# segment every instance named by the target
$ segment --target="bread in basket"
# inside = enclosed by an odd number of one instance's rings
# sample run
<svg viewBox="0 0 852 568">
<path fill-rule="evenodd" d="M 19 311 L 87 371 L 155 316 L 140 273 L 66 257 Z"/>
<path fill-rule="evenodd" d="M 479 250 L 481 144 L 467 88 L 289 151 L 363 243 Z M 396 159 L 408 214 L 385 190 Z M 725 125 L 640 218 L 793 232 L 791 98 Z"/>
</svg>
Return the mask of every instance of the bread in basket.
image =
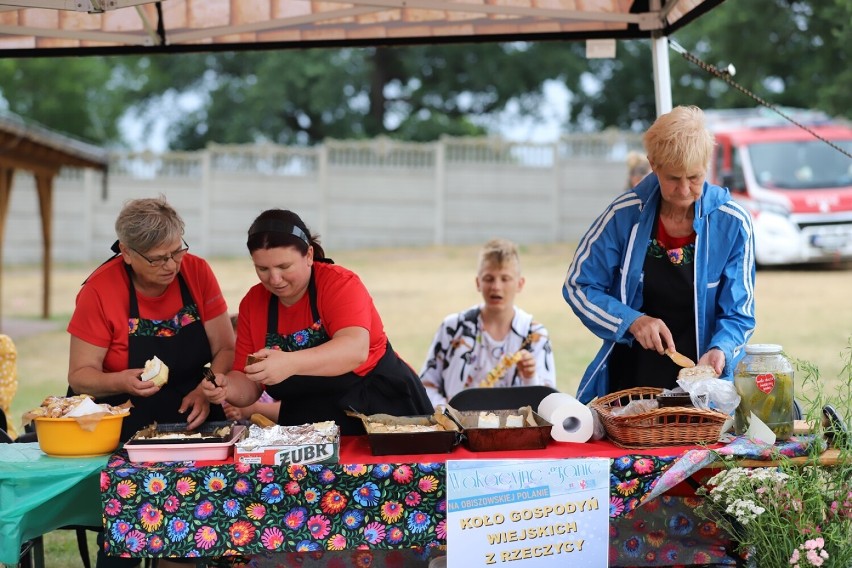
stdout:
<svg viewBox="0 0 852 568">
<path fill-rule="evenodd" d="M 610 440 L 620 447 L 629 449 L 679 445 L 710 444 L 717 442 L 728 416 L 720 412 L 689 407 L 663 407 L 632 415 L 617 415 L 612 412 L 614 408 L 622 407 L 635 400 L 654 400 L 664 389 L 649 387 L 638 387 L 615 392 L 598 398 L 589 403 L 590 407 L 597 411 Z"/>
</svg>

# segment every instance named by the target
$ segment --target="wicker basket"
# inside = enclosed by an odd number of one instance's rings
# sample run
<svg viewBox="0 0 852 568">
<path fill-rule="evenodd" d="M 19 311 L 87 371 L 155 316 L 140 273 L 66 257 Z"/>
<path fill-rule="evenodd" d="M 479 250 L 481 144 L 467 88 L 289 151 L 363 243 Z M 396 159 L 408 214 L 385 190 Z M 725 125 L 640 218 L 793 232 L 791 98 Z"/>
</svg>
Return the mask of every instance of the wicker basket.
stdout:
<svg viewBox="0 0 852 568">
<path fill-rule="evenodd" d="M 640 387 L 619 391 L 596 399 L 588 405 L 598 412 L 609 438 L 615 444 L 626 449 L 679 445 L 687 445 L 718 442 L 722 427 L 728 416 L 720 412 L 689 407 L 671 407 L 659 408 L 639 414 L 627 416 L 618 416 L 612 413 L 612 408 L 624 406 L 633 400 L 654 399 L 663 389 L 647 387 Z"/>
</svg>

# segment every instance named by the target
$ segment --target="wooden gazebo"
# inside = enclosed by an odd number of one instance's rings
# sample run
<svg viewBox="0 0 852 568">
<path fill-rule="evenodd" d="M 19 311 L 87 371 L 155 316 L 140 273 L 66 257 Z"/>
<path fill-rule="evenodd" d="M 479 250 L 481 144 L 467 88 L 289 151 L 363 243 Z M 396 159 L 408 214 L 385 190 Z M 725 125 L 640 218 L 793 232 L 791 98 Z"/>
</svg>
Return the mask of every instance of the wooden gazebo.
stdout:
<svg viewBox="0 0 852 568">
<path fill-rule="evenodd" d="M 93 168 L 104 172 L 105 177 L 108 167 L 108 152 L 103 149 L 25 121 L 14 114 L 0 113 L 0 298 L 2 294 L 2 250 L 15 170 L 31 172 L 35 178 L 42 225 L 43 249 L 42 268 L 43 272 L 42 317 L 46 319 L 50 316 L 49 298 L 52 266 L 51 253 L 52 244 L 53 190 L 54 179 L 62 167 Z"/>
<path fill-rule="evenodd" d="M 671 94 L 668 58 L 668 35 L 724 2 L 720 0 L 11 0 L 0 1 L 0 57 L 71 56 L 263 49 L 428 44 L 456 42 L 489 42 L 597 40 L 608 45 L 587 44 L 587 51 L 603 54 L 615 49 L 614 39 L 651 38 L 658 114 L 671 109 Z"/>
</svg>

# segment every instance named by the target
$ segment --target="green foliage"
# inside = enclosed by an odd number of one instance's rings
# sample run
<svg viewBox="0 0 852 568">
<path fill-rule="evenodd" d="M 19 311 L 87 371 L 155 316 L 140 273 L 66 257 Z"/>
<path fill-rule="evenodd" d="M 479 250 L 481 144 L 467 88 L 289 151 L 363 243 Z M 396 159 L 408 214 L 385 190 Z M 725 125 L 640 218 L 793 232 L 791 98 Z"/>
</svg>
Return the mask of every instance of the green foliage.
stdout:
<svg viewBox="0 0 852 568">
<path fill-rule="evenodd" d="M 464 136 L 483 134 L 490 119 L 509 108 L 527 117 L 540 117 L 546 81 L 562 81 L 572 94 L 569 129 L 628 128 L 642 131 L 656 115 L 650 41 L 619 41 L 617 58 L 585 60 L 583 42 L 532 42 L 180 54 L 115 57 L 0 59 L 0 95 L 12 111 L 58 130 L 103 144 L 120 143 L 119 118 L 133 118 L 146 135 L 165 122 L 169 146 L 174 149 L 198 149 L 209 143 L 248 143 L 266 140 L 283 144 L 314 144 L 327 138 L 348 139 L 370 138 L 382 135 L 410 141 L 431 141 L 443 135 Z M 732 62 L 738 70 L 733 80 L 773 104 L 817 109 L 852 118 L 847 92 L 852 80 L 852 4 L 847 0 L 752 0 L 724 3 L 677 31 L 672 38 L 701 60 L 720 68 Z M 755 106 L 757 102 L 671 51 L 672 102 L 712 108 Z"/>
<path fill-rule="evenodd" d="M 844 352 L 844 376 L 835 393 L 827 395 L 817 367 L 807 362 L 798 362 L 797 367 L 804 375 L 800 398 L 804 401 L 806 419 L 813 427 L 815 440 L 823 440 L 827 431 L 835 436 L 831 439 L 839 454 L 837 465 L 822 465 L 819 460 L 825 444 L 813 443 L 805 465 L 794 464 L 784 456 L 778 456 L 780 466 L 772 468 L 741 468 L 729 463 L 697 493 L 707 497 L 697 511 L 706 518 L 715 522 L 732 536 L 755 566 L 792 566 L 796 568 L 811 566 L 847 568 L 852 564 L 852 470 L 852 439 L 823 423 L 823 406 L 831 403 L 842 415 L 847 425 L 852 417 L 852 339 Z"/>
<path fill-rule="evenodd" d="M 284 144 L 313 144 L 326 138 L 355 139 L 385 135 L 403 140 L 430 141 L 443 135 L 462 136 L 484 134 L 484 129 L 469 119 L 503 110 L 510 100 L 517 100 L 523 112 L 536 115 L 543 99 L 542 83 L 568 67 L 568 62 L 577 67 L 577 57 L 569 50 L 541 55 L 541 45 L 479 44 L 471 46 L 431 46 L 333 50 L 325 49 L 209 54 L 180 61 L 182 56 L 147 57 L 124 65 L 123 76 L 149 76 L 134 93 L 140 102 L 138 115 L 150 121 L 158 116 L 155 110 L 180 91 L 192 92 L 201 104 L 194 111 L 182 113 L 172 121 L 169 133 L 173 148 L 193 149 L 205 146 L 206 142 L 239 143 L 267 140 Z M 181 76 L 181 83 L 167 88 L 169 76 Z"/>
<path fill-rule="evenodd" d="M 791 0 L 750 0 L 746 2 L 726 2 L 676 32 L 671 38 L 695 56 L 721 70 L 732 62 L 737 70 L 733 81 L 774 105 L 819 109 L 832 115 L 852 118 L 852 110 L 848 103 L 848 87 L 852 82 L 852 4 L 846 0 L 826 0 L 822 2 Z M 620 42 L 616 60 L 589 60 L 589 71 L 602 82 L 599 91 L 577 91 L 572 110 L 573 120 L 582 122 L 591 120 L 596 127 L 613 126 L 643 130 L 656 115 L 653 87 L 650 41 Z M 705 108 L 732 108 L 758 106 L 756 101 L 673 52 L 670 56 L 673 104 L 693 104 Z"/>
<path fill-rule="evenodd" d="M 111 60 L 104 58 L 54 58 L 17 60 L 0 58 L 0 93 L 11 111 L 47 127 L 71 134 L 94 143 L 103 144 L 118 141 L 118 118 L 124 110 L 121 94 L 122 87 L 112 81 Z"/>
</svg>

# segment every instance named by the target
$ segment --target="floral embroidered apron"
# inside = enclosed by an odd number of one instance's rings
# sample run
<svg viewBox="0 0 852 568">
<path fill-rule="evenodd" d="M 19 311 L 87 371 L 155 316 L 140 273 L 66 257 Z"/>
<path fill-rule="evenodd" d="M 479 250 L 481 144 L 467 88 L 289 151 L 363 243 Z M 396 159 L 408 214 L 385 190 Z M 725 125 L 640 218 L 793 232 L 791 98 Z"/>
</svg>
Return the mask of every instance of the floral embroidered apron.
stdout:
<svg viewBox="0 0 852 568">
<path fill-rule="evenodd" d="M 365 433 L 362 422 L 345 414 L 346 409 L 366 414 L 384 413 L 401 416 L 431 414 L 433 408 L 418 376 L 410 366 L 399 358 L 388 342 L 386 352 L 374 369 L 363 377 L 351 372 L 332 377 L 305 375 L 295 375 L 265 389 L 274 399 L 282 401 L 277 423 L 284 425 L 295 425 L 330 420 L 338 424 L 342 435 L 360 435 Z M 284 337 L 278 334 L 278 319 L 279 299 L 272 294 L 269 301 L 265 347 L 291 352 L 318 346 L 331 340 L 322 323 L 317 306 L 317 289 L 312 271 L 308 289 L 309 299 L 314 323 L 308 328 Z"/>
<path fill-rule="evenodd" d="M 693 360 L 697 360 L 694 297 L 694 245 L 668 250 L 656 240 L 652 238 L 644 261 L 643 300 L 642 312 L 663 320 L 671 332 L 678 351 Z M 617 343 L 609 360 L 609 392 L 638 387 L 676 388 L 679 368 L 669 357 L 659 355 L 656 351 L 645 349 L 635 340 L 632 346 Z"/>
<path fill-rule="evenodd" d="M 184 306 L 169 320 L 149 320 L 140 318 L 137 297 L 132 277 L 132 269 L 125 265 L 129 277 L 128 368 L 143 368 L 146 361 L 156 356 L 169 367 L 169 380 L 158 393 L 150 397 L 129 396 L 124 394 L 105 397 L 96 401 L 116 405 L 130 400 L 133 406 L 129 416 L 123 421 L 121 439 L 125 441 L 138 431 L 154 422 L 162 423 L 186 423 L 186 415 L 178 412 L 184 397 L 197 387 L 202 377 L 204 366 L 213 360 L 208 338 L 195 301 L 182 275 L 178 273 L 177 277 Z M 207 421 L 225 420 L 225 415 L 220 405 L 211 404 Z"/>
</svg>

